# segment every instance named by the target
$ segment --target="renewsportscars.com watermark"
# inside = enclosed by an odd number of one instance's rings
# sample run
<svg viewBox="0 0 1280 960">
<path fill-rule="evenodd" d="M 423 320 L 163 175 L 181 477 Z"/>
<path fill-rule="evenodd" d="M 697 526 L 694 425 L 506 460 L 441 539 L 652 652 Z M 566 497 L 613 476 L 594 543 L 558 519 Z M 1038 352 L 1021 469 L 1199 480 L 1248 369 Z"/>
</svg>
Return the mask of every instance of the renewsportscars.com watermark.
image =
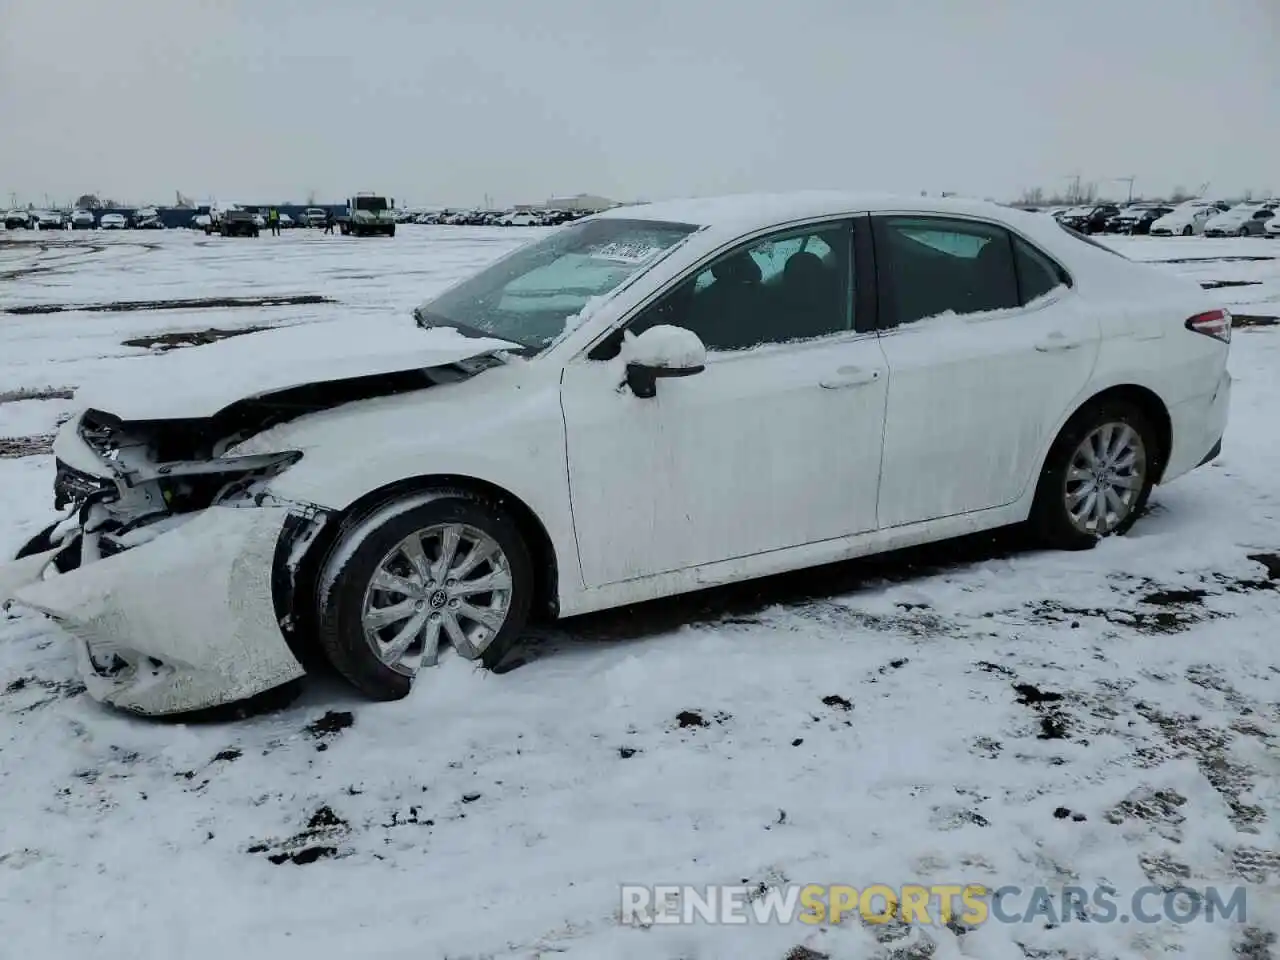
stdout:
<svg viewBox="0 0 1280 960">
<path fill-rule="evenodd" d="M 977 884 L 884 885 L 876 884 L 860 888 L 849 885 L 791 884 L 779 887 L 736 885 L 627 885 L 620 887 L 620 920 L 625 925 L 645 926 L 667 924 L 789 924 L 834 925 L 855 917 L 869 924 L 903 923 L 928 925 L 958 923 L 974 928 L 985 923 L 1141 923 L 1246 922 L 1247 898 L 1245 886 L 1203 888 L 1143 886 L 1126 895 L 1111 886 L 995 887 Z"/>
</svg>

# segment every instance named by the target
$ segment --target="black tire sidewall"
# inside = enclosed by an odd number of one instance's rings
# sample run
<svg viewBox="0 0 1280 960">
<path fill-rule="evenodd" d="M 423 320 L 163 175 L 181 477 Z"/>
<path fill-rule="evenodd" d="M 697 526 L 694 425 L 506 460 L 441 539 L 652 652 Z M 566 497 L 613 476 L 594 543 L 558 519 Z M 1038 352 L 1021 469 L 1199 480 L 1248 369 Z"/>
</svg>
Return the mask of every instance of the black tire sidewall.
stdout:
<svg viewBox="0 0 1280 960">
<path fill-rule="evenodd" d="M 1133 508 L 1124 520 L 1105 536 L 1124 535 L 1145 510 L 1156 477 L 1162 469 L 1164 453 L 1160 448 L 1150 421 L 1138 406 L 1124 401 L 1104 401 L 1087 407 L 1076 413 L 1058 435 L 1042 469 L 1031 514 L 1031 524 L 1039 538 L 1050 546 L 1062 549 L 1090 549 L 1103 537 L 1080 532 L 1072 525 L 1061 495 L 1065 481 L 1065 474 L 1075 451 L 1088 434 L 1105 423 L 1123 423 L 1133 428 L 1142 439 L 1146 456 L 1146 469 L 1143 486 Z"/>
<path fill-rule="evenodd" d="M 425 495 L 431 498 L 392 516 L 366 534 L 338 570 L 330 570 L 333 556 L 349 544 L 348 537 L 340 535 L 322 567 L 315 599 L 320 645 L 333 666 L 361 691 L 378 700 L 394 700 L 408 695 L 414 680 L 381 664 L 365 642 L 361 619 L 364 591 L 378 564 L 395 545 L 416 531 L 443 523 L 463 523 L 483 531 L 495 539 L 506 555 L 512 575 L 512 597 L 506 620 L 478 661 L 490 669 L 499 663 L 521 634 L 532 605 L 535 580 L 529 550 L 515 522 L 501 506 L 466 491 L 440 490 Z M 362 514 L 362 519 L 387 507 L 392 500 Z M 424 493 L 401 499 L 421 500 Z"/>
</svg>

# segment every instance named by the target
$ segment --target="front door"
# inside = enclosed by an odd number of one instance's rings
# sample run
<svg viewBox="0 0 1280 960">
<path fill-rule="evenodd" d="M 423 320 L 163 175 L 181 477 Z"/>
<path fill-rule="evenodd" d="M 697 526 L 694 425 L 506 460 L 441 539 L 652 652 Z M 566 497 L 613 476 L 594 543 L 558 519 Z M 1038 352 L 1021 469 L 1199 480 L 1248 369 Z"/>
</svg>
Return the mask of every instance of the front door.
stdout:
<svg viewBox="0 0 1280 960">
<path fill-rule="evenodd" d="M 621 388 L 622 364 L 615 359 L 577 359 L 565 368 L 562 389 L 574 521 L 585 583 L 593 587 L 767 552 L 874 529 L 887 378 L 884 356 L 875 334 L 856 330 L 851 265 L 851 225 L 844 221 L 823 223 L 749 242 L 680 284 L 635 317 L 628 327 L 634 334 L 660 323 L 694 330 L 708 348 L 707 368 L 695 376 L 659 380 L 656 397 L 644 400 Z"/>
</svg>

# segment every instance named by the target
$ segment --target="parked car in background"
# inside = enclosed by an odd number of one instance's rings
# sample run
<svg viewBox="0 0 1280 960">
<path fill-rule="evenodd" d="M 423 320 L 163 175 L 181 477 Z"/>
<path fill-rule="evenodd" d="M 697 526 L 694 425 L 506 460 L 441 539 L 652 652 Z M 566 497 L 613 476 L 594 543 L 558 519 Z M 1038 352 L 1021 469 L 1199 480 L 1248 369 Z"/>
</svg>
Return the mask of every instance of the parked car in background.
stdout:
<svg viewBox="0 0 1280 960">
<path fill-rule="evenodd" d="M 12 210 L 5 213 L 3 219 L 4 225 L 7 230 L 30 229 L 34 226 L 29 212 L 19 210 Z"/>
<path fill-rule="evenodd" d="M 99 220 L 98 225 L 101 230 L 123 230 L 128 226 L 128 222 L 126 218 L 123 214 L 116 212 L 110 212 L 102 215 Z"/>
<path fill-rule="evenodd" d="M 1173 206 L 1151 204 L 1126 208 L 1108 222 L 1108 232 L 1130 235 L 1145 235 L 1149 233 L 1152 224 L 1162 217 L 1173 211 Z"/>
<path fill-rule="evenodd" d="M 1178 205 L 1170 212 L 1151 224 L 1149 232 L 1153 236 L 1189 236 L 1202 233 L 1208 220 L 1222 212 L 1217 202 L 1202 200 L 1191 200 Z"/>
<path fill-rule="evenodd" d="M 76 209 L 71 214 L 71 226 L 73 230 L 79 230 L 92 229 L 96 226 L 95 216 L 92 211 L 81 209 Z"/>
<path fill-rule="evenodd" d="M 1080 207 L 1062 217 L 1060 222 L 1078 232 L 1085 234 L 1091 234 L 1103 232 L 1109 219 L 1119 213 L 1119 207 L 1114 204 L 1097 204 L 1090 206 Z"/>
<path fill-rule="evenodd" d="M 210 233 L 213 223 L 213 216 L 209 213 L 197 213 L 192 219 L 189 224 L 190 228 L 204 231 L 206 234 Z"/>
<path fill-rule="evenodd" d="M 1275 216 L 1276 205 L 1273 201 L 1268 203 L 1243 203 L 1213 217 L 1206 222 L 1203 230 L 1205 236 L 1214 237 L 1265 235 L 1264 224 Z"/>
<path fill-rule="evenodd" d="M 309 207 L 304 210 L 300 216 L 299 221 L 300 226 L 307 227 L 323 227 L 328 217 L 328 213 L 325 209 L 317 207 Z"/>
<path fill-rule="evenodd" d="M 134 229 L 154 230 L 164 228 L 157 209 L 153 207 L 144 207 L 135 211 L 130 219 L 130 226 Z"/>
<path fill-rule="evenodd" d="M 529 212 L 512 212 L 501 219 L 501 225 L 506 226 L 538 226 L 542 225 L 541 217 L 537 213 Z"/>
<path fill-rule="evenodd" d="M 1270 238 L 1275 238 L 1280 237 L 1280 211 L 1279 209 L 1274 217 L 1264 223 L 1264 235 Z"/>
<path fill-rule="evenodd" d="M 296 227 L 298 224 L 288 213 L 278 213 L 278 224 L 281 229 L 288 229 Z"/>
<path fill-rule="evenodd" d="M 62 214 L 55 211 L 41 210 L 43 211 L 35 211 L 32 215 L 34 222 L 35 228 L 42 231 L 49 230 L 60 230 L 64 229 L 66 225 Z"/>
<path fill-rule="evenodd" d="M 302 677 L 314 653 L 370 698 L 394 700 L 428 679 L 445 644 L 455 656 L 494 668 L 521 637 L 529 615 L 570 616 L 1025 522 L 1045 545 L 1075 550 L 1124 532 L 1142 516 L 1151 491 L 1217 458 L 1229 412 L 1231 316 L 1211 291 L 1130 260 L 1044 217 L 986 203 L 805 193 L 663 202 L 609 211 L 523 245 L 417 308 L 416 324 L 326 356 L 300 327 L 228 342 L 222 370 L 176 355 L 146 382 L 92 383 L 53 442 L 57 519 L 0 572 L 9 599 L 55 618 L 75 643 L 90 696 L 138 714 L 169 714 L 224 704 Z"/>
<path fill-rule="evenodd" d="M 221 216 L 217 219 L 216 230 L 222 237 L 258 237 L 263 224 L 262 219 L 252 208 L 230 207 L 221 212 Z"/>
</svg>

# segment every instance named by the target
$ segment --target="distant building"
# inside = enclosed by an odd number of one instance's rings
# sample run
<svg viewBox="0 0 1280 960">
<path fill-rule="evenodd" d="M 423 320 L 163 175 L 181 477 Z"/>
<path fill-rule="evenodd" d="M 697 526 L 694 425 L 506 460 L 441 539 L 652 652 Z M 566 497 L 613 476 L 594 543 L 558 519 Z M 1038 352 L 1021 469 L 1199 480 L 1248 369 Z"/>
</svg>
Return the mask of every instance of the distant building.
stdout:
<svg viewBox="0 0 1280 960">
<path fill-rule="evenodd" d="M 590 213 L 594 213 L 609 209 L 618 205 L 615 201 L 599 196 L 587 194 L 580 194 L 570 197 L 561 197 L 548 199 L 544 205 L 545 209 Z"/>
</svg>

